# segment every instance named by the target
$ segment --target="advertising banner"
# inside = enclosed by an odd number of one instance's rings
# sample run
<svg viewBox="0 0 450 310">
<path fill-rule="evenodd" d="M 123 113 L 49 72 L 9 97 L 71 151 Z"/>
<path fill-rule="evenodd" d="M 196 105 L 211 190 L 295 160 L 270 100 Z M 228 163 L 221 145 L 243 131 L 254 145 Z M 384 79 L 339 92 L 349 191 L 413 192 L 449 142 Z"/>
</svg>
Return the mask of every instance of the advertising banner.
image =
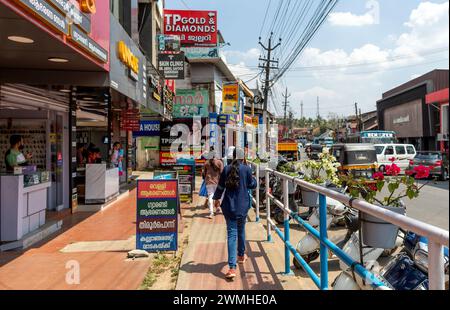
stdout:
<svg viewBox="0 0 450 310">
<path fill-rule="evenodd" d="M 177 35 L 168 35 L 160 34 L 162 35 L 158 35 L 159 45 L 159 51 L 164 52 L 180 52 L 180 37 Z"/>
<path fill-rule="evenodd" d="M 204 89 L 197 90 L 191 89 L 177 89 L 176 94 L 174 100 L 174 107 L 173 118 L 186 118 L 196 116 L 205 117 L 209 116 L 208 110 L 209 104 L 209 94 L 208 90 Z"/>
<path fill-rule="evenodd" d="M 139 126 L 139 131 L 134 131 L 133 134 L 134 137 L 155 137 L 160 135 L 160 121 L 158 120 L 141 120 Z"/>
<path fill-rule="evenodd" d="M 160 53 L 158 56 L 159 68 L 160 73 L 162 74 L 165 79 L 174 80 L 183 80 L 185 76 L 185 57 L 183 52 L 173 54 L 164 54 Z"/>
<path fill-rule="evenodd" d="M 182 47 L 181 50 L 185 53 L 185 57 L 188 59 L 202 59 L 219 58 L 219 49 L 216 45 L 216 47 Z"/>
<path fill-rule="evenodd" d="M 166 10 L 164 12 L 164 35 L 176 35 L 180 37 L 181 42 L 181 46 L 217 46 L 217 11 L 204 11 L 182 10 Z"/>
<path fill-rule="evenodd" d="M 238 115 L 239 113 L 239 85 L 237 84 L 224 84 L 222 90 L 223 95 L 222 96 L 222 114 L 229 114 Z"/>
<path fill-rule="evenodd" d="M 190 158 L 192 153 L 190 139 L 190 134 L 193 122 L 192 119 L 181 119 L 174 121 L 169 121 L 161 122 L 160 139 L 160 164 L 163 166 L 171 166 L 177 164 L 177 157 Z M 171 154 L 171 147 L 173 143 L 177 143 L 179 147 L 178 146 L 176 154 Z M 177 123 L 181 125 L 177 131 L 172 131 L 173 127 L 177 125 Z M 172 136 L 171 131 L 173 134 Z"/>
<path fill-rule="evenodd" d="M 175 165 L 172 169 L 178 172 L 179 191 L 180 203 L 193 203 L 193 193 L 195 185 L 195 169 L 193 165 Z"/>
<path fill-rule="evenodd" d="M 150 252 L 165 251 L 176 251 L 178 246 L 178 215 L 179 205 L 178 180 L 137 180 L 137 203 L 136 234 L 136 248 Z"/>
</svg>

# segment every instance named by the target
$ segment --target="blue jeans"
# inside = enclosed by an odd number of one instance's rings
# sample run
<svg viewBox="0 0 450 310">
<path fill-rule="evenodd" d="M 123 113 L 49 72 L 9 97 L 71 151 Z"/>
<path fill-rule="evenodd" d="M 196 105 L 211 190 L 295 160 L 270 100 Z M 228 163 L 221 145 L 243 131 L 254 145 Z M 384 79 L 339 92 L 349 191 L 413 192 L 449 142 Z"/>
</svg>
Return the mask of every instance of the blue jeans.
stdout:
<svg viewBox="0 0 450 310">
<path fill-rule="evenodd" d="M 237 256 L 244 256 L 245 252 L 245 231 L 246 217 L 244 217 L 235 219 L 225 218 L 227 227 L 227 235 L 228 241 L 227 239 L 228 251 L 228 261 L 229 267 L 235 269 L 237 265 Z"/>
</svg>

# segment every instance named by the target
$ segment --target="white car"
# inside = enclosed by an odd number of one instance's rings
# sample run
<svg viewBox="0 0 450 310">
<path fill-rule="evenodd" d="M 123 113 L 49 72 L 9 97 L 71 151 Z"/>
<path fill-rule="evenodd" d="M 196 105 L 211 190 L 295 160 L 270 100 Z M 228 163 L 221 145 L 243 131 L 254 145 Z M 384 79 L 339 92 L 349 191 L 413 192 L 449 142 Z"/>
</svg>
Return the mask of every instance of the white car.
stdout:
<svg viewBox="0 0 450 310">
<path fill-rule="evenodd" d="M 408 144 L 376 144 L 375 147 L 377 155 L 377 160 L 380 171 L 384 172 L 386 167 L 387 166 L 393 164 L 390 160 L 391 158 L 395 158 L 394 163 L 401 168 L 402 171 L 404 171 L 408 168 L 410 160 L 414 158 L 416 154 L 416 150 L 414 145 Z"/>
</svg>

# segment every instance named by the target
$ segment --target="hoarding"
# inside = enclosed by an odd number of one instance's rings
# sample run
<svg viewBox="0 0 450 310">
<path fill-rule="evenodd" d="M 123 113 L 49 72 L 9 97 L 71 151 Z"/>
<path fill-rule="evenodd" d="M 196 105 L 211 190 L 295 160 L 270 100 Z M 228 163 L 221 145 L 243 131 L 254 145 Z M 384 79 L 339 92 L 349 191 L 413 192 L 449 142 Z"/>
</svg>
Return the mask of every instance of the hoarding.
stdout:
<svg viewBox="0 0 450 310">
<path fill-rule="evenodd" d="M 173 118 L 186 118 L 196 116 L 204 117 L 208 117 L 209 115 L 208 109 L 209 105 L 209 94 L 208 90 L 204 89 L 177 89 L 176 94 L 174 100 L 174 105 Z"/>
<path fill-rule="evenodd" d="M 215 47 L 182 47 L 181 50 L 185 53 L 185 57 L 188 59 L 202 59 L 219 58 L 219 49 L 216 45 Z"/>
<path fill-rule="evenodd" d="M 180 52 L 180 37 L 177 35 L 168 35 L 160 34 L 162 35 L 158 35 L 159 47 L 159 51 L 164 52 Z"/>
<path fill-rule="evenodd" d="M 137 180 L 137 203 L 136 234 L 136 248 L 150 252 L 167 251 L 176 251 L 178 246 L 178 215 L 179 205 L 178 180 Z"/>
<path fill-rule="evenodd" d="M 185 57 L 183 52 L 172 54 L 159 54 L 158 56 L 159 70 L 165 79 L 174 80 L 183 80 L 185 76 Z"/>
<path fill-rule="evenodd" d="M 176 35 L 180 37 L 181 46 L 217 46 L 217 11 L 204 11 L 182 10 L 164 10 L 164 35 Z"/>
<path fill-rule="evenodd" d="M 222 114 L 231 114 L 235 115 L 239 114 L 239 85 L 237 84 L 224 84 L 222 90 Z"/>
</svg>

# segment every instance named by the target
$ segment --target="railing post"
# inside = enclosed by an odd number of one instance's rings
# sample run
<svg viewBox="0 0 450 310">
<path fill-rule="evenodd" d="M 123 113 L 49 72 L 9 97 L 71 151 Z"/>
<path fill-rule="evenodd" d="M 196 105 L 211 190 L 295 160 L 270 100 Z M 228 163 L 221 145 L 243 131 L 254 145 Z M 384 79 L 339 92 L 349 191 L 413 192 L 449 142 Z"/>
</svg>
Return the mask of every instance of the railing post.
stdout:
<svg viewBox="0 0 450 310">
<path fill-rule="evenodd" d="M 328 251 L 326 246 L 323 242 L 327 237 L 327 213 L 326 196 L 322 194 L 319 194 L 319 207 L 320 229 L 320 241 L 321 239 L 320 248 L 320 274 L 321 290 L 328 290 Z"/>
<path fill-rule="evenodd" d="M 269 171 L 267 170 L 265 170 L 265 183 L 266 199 L 266 203 L 267 223 L 267 240 L 268 242 L 272 242 L 271 229 L 270 216 L 271 218 L 270 201 L 269 193 L 270 189 L 270 178 Z"/>
<path fill-rule="evenodd" d="M 291 275 L 293 274 L 291 269 L 290 262 L 290 250 L 288 246 L 288 244 L 290 241 L 290 217 L 289 213 L 285 212 L 284 213 L 284 232 L 285 254 L 285 274 L 287 275 Z M 284 203 L 284 207 L 286 210 L 289 209 L 289 180 L 287 179 L 283 179 L 283 191 Z"/>
<path fill-rule="evenodd" d="M 260 170 L 259 172 L 260 166 L 258 165 L 256 165 L 256 178 L 257 182 L 256 193 L 256 222 L 259 222 L 260 220 L 260 182 Z"/>
<path fill-rule="evenodd" d="M 429 262 L 428 271 L 430 290 L 445 290 L 444 260 L 443 251 L 443 246 L 433 241 L 429 240 L 428 248 L 429 252 L 429 258 L 428 256 Z"/>
</svg>

